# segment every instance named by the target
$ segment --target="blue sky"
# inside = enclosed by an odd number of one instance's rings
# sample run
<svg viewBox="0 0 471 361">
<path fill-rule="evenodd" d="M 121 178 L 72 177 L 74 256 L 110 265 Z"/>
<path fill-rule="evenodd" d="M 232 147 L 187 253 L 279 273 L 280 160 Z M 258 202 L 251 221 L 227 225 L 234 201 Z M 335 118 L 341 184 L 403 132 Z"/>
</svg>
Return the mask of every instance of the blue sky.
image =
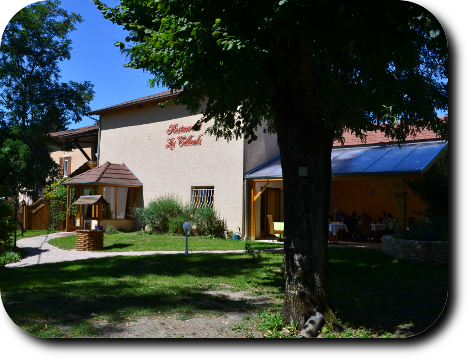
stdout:
<svg viewBox="0 0 471 361">
<path fill-rule="evenodd" d="M 94 84 L 95 97 L 91 104 L 93 110 L 161 92 L 164 88 L 151 88 L 147 85 L 147 81 L 151 76 L 143 71 L 122 67 L 127 62 L 126 58 L 114 44 L 117 40 L 124 40 L 127 33 L 118 26 L 103 18 L 102 14 L 90 0 L 61 0 L 61 7 L 71 12 L 79 13 L 85 21 L 76 25 L 77 30 L 70 34 L 73 49 L 70 60 L 62 62 L 61 69 L 62 81 L 67 82 L 71 80 L 81 82 L 87 80 Z M 79 123 L 70 125 L 70 129 L 95 124 L 92 119 L 86 117 Z M 112 8 L 118 4 L 118 0 L 107 0 L 102 1 Z M 32 1 L 14 0 L 25 5 L 32 3 Z M 11 10 L 11 16 L 22 7 L 18 6 Z M 0 30 L 4 29 L 4 24 Z"/>
</svg>

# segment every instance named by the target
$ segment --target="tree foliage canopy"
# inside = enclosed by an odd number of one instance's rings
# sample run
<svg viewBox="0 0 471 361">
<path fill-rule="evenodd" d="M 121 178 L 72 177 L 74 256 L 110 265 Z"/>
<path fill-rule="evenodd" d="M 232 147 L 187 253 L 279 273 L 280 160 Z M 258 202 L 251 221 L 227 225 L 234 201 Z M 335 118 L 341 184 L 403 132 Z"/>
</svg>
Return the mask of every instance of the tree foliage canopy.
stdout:
<svg viewBox="0 0 471 361">
<path fill-rule="evenodd" d="M 115 44 L 129 57 L 128 67 L 147 70 L 155 77 L 149 81 L 172 89 L 183 89 L 176 100 L 195 114 L 202 111 L 202 117 L 194 127 L 198 128 L 204 122 L 209 122 L 209 134 L 228 139 L 245 137 L 249 141 L 256 140 L 256 129 L 261 127 L 277 134 L 283 177 L 285 236 L 284 242 L 285 260 L 283 316 L 302 327 L 316 310 L 321 311 L 327 323 L 336 324 L 329 288 L 327 248 L 331 174 L 331 153 L 334 139 L 342 140 L 343 133 L 347 131 L 364 138 L 367 131 L 381 131 L 393 141 L 401 141 L 423 129 L 430 129 L 447 139 L 447 123 L 437 118 L 437 110 L 448 112 L 447 67 L 448 55 L 446 37 L 437 19 L 425 9 L 410 2 L 398 1 L 267 0 L 226 2 L 218 0 L 171 0 L 149 1 L 122 0 L 116 8 L 108 8 L 98 0 L 94 0 L 104 16 L 129 31 L 129 37 Z M 299 177 L 300 166 L 308 169 L 307 177 Z"/>
<path fill-rule="evenodd" d="M 237 137 L 256 138 L 252 130 L 266 120 L 271 131 L 277 131 L 272 121 L 274 115 L 273 96 L 278 78 L 293 77 L 294 68 L 302 55 L 292 45 L 294 37 L 301 32 L 309 55 L 320 82 L 319 100 L 321 105 L 321 116 L 326 126 L 333 128 L 336 139 L 340 139 L 345 129 L 361 136 L 368 130 L 381 130 L 393 139 L 402 140 L 407 136 L 425 128 L 433 130 L 447 138 L 447 124 L 437 120 L 436 110 L 447 111 L 447 64 L 448 54 L 445 34 L 436 18 L 424 8 L 409 2 L 397 1 L 347 1 L 335 2 L 327 0 L 309 1 L 284 0 L 280 1 L 239 1 L 230 3 L 218 1 L 174 1 L 170 0 L 141 2 L 122 0 L 120 5 L 112 9 L 95 0 L 105 17 L 129 30 L 131 34 L 124 40 L 116 43 L 131 61 L 126 66 L 146 69 L 155 76 L 150 84 L 159 84 L 172 89 L 185 88 L 178 101 L 187 105 L 194 114 L 207 99 L 202 122 L 215 120 L 212 133 L 225 138 Z"/>
<path fill-rule="evenodd" d="M 75 23 L 83 21 L 80 15 L 61 9 L 59 1 L 43 1 L 31 5 L 18 12 L 7 25 L 3 34 L 0 51 L 0 186 L 5 194 L 14 195 L 21 191 L 26 193 L 43 186 L 48 178 L 55 178 L 57 166 L 49 155 L 49 145 L 53 142 L 48 133 L 65 130 L 71 122 L 79 122 L 84 114 L 90 110 L 89 103 L 93 97 L 93 85 L 87 81 L 80 83 L 72 81 L 65 83 L 60 81 L 59 62 L 71 58 L 71 41 L 68 36 L 71 31 L 75 30 Z"/>
</svg>

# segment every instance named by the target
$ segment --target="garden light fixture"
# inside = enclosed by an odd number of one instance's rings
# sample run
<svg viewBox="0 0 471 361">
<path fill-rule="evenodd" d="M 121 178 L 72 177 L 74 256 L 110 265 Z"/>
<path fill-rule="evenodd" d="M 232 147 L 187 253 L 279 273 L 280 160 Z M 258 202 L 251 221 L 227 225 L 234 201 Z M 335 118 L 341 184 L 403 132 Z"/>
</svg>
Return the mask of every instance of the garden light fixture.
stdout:
<svg viewBox="0 0 471 361">
<path fill-rule="evenodd" d="M 183 225 L 183 228 L 186 234 L 185 252 L 185 255 L 188 255 L 188 232 L 191 228 L 191 224 L 189 222 L 185 222 Z"/>
</svg>

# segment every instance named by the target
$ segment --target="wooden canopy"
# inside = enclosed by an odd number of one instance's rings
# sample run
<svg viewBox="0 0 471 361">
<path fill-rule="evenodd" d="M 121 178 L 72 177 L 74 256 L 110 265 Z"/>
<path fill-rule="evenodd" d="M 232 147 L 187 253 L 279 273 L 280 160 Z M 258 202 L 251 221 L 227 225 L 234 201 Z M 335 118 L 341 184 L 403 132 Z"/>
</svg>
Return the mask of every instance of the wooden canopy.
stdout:
<svg viewBox="0 0 471 361">
<path fill-rule="evenodd" d="M 110 205 L 110 203 L 106 201 L 102 195 L 87 195 L 85 196 L 81 196 L 77 201 L 72 204 L 74 205 Z"/>
</svg>

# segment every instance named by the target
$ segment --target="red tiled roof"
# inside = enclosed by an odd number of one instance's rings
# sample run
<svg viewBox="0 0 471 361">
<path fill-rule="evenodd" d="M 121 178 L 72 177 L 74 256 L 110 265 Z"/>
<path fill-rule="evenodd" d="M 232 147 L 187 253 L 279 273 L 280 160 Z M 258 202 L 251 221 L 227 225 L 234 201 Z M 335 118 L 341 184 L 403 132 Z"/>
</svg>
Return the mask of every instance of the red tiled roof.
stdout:
<svg viewBox="0 0 471 361">
<path fill-rule="evenodd" d="M 101 114 L 108 111 L 114 110 L 120 108 L 125 108 L 144 103 L 160 101 L 164 101 L 168 99 L 175 98 L 183 89 L 178 90 L 167 90 L 160 93 L 128 101 L 107 107 L 95 110 L 86 114 L 88 115 Z"/>
<path fill-rule="evenodd" d="M 60 139 L 73 138 L 74 138 L 93 135 L 98 133 L 98 129 L 99 129 L 98 125 L 90 125 L 92 126 L 87 126 L 74 129 L 71 129 L 52 133 L 48 134 L 52 137 Z"/>
<path fill-rule="evenodd" d="M 70 175 L 71 178 L 76 176 L 77 175 L 78 175 L 96 167 L 97 163 L 96 161 L 87 161 L 84 163 L 73 172 Z"/>
<path fill-rule="evenodd" d="M 366 132 L 366 143 L 362 143 L 360 139 L 353 134 L 346 132 L 343 135 L 345 139 L 343 146 L 339 141 L 335 141 L 333 145 L 334 147 L 349 146 L 362 145 L 383 144 L 387 144 L 391 142 L 390 138 L 385 137 L 384 133 L 380 132 Z M 406 142 L 419 141 L 440 140 L 441 138 L 436 134 L 432 131 L 428 130 L 423 130 L 419 133 L 417 133 L 415 137 L 409 135 L 406 139 Z M 441 117 L 440 119 L 444 119 L 446 117 Z"/>
<path fill-rule="evenodd" d="M 125 164 L 112 164 L 107 161 L 102 165 L 87 171 L 69 179 L 64 182 L 65 185 L 112 185 L 135 186 L 143 186 L 140 181 Z"/>
</svg>

